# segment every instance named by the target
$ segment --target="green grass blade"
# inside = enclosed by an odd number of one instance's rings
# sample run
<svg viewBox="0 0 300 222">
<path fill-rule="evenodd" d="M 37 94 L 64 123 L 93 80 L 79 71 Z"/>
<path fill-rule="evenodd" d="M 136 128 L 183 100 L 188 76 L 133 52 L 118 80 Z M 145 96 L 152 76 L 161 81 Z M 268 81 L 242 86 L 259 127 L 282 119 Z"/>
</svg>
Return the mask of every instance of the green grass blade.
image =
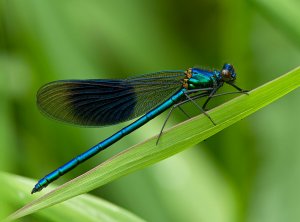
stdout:
<svg viewBox="0 0 300 222">
<path fill-rule="evenodd" d="M 247 95 L 242 95 L 223 104 L 208 112 L 217 124 L 216 126 L 212 125 L 210 121 L 203 114 L 177 125 L 164 133 L 160 141 L 158 146 L 156 146 L 156 136 L 150 139 L 132 147 L 109 159 L 93 169 L 37 199 L 22 208 L 9 217 L 15 219 L 30 214 L 39 210 L 53 205 L 81 194 L 85 193 L 110 182 L 120 177 L 171 156 L 206 139 L 211 136 L 253 113 L 299 87 L 300 83 L 300 67 L 294 70 L 253 90 Z"/>
<path fill-rule="evenodd" d="M 74 222 L 91 221 L 108 221 L 115 222 L 124 221 L 133 222 L 131 221 L 140 222 L 144 221 L 131 213 L 119 207 L 101 199 L 85 194 L 50 208 L 38 212 L 37 215 L 42 221 L 70 221 Z M 6 208 L 19 207 L 35 199 L 35 195 L 29 195 L 28 190 L 30 190 L 34 181 L 26 178 L 2 172 L 0 172 L 0 182 L 1 186 L 0 193 L 1 200 L 0 198 L 1 209 Z M 8 218 L 12 220 L 16 218 Z M 2 218 L 3 214 L 1 214 Z"/>
</svg>

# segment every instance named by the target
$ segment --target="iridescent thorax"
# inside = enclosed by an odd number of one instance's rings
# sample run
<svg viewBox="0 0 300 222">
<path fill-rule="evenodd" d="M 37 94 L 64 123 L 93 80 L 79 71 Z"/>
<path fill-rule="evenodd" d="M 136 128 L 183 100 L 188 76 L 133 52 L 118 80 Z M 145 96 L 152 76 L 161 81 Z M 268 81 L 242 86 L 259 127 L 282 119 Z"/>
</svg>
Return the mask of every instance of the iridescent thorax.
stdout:
<svg viewBox="0 0 300 222">
<path fill-rule="evenodd" d="M 185 72 L 186 78 L 183 83 L 183 87 L 189 90 L 194 89 L 202 88 L 213 87 L 217 85 L 218 80 L 218 76 L 220 72 L 216 70 L 211 71 L 207 70 L 203 70 L 198 68 L 190 68 Z"/>
<path fill-rule="evenodd" d="M 188 90 L 198 89 L 205 88 L 219 88 L 224 84 L 222 83 L 227 83 L 234 86 L 234 82 L 236 78 L 236 74 L 232 65 L 226 63 L 220 71 L 218 70 L 207 70 L 196 68 L 190 68 L 184 72 L 186 77 L 182 82 L 182 86 Z M 240 91 L 242 91 L 241 89 L 235 86 L 234 87 L 236 88 Z"/>
</svg>

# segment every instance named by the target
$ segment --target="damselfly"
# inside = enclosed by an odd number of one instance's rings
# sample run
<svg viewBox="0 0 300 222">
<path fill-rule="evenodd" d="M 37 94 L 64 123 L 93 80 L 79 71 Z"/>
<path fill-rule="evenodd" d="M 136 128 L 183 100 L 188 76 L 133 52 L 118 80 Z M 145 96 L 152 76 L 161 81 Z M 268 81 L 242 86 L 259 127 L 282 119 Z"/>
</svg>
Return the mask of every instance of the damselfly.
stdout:
<svg viewBox="0 0 300 222">
<path fill-rule="evenodd" d="M 55 119 L 76 125 L 91 126 L 102 126 L 111 125 L 126 121 L 141 116 L 135 121 L 101 142 L 97 144 L 85 152 L 79 155 L 38 181 L 32 191 L 34 193 L 41 190 L 49 184 L 80 164 L 101 151 L 107 148 L 122 138 L 140 127 L 169 108 L 171 108 L 166 120 L 164 123 L 158 139 L 161 135 L 164 127 L 173 110 L 178 107 L 184 112 L 180 106 L 185 103 L 190 102 L 194 103 L 199 109 L 203 113 L 215 124 L 208 114 L 205 112 L 205 108 L 211 98 L 216 96 L 218 89 L 226 83 L 234 87 L 237 91 L 232 93 L 247 93 L 233 83 L 237 77 L 232 64 L 225 64 L 221 70 L 207 70 L 196 68 L 190 68 L 185 71 L 164 71 L 142 75 L 137 77 L 120 80 L 101 80 L 97 79 L 85 80 L 62 80 L 49 83 L 40 88 L 37 94 L 37 103 L 40 110 L 48 116 Z M 207 98 L 202 107 L 197 104 L 194 99 L 205 97 Z"/>
</svg>

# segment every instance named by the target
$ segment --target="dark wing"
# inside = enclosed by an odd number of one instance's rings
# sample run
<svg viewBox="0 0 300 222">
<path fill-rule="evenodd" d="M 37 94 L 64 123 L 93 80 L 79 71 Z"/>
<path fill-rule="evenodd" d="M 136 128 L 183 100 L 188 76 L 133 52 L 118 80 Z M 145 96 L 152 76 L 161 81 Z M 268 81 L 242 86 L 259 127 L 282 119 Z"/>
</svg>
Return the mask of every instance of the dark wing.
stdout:
<svg viewBox="0 0 300 222">
<path fill-rule="evenodd" d="M 115 124 L 132 119 L 141 115 L 152 109 L 163 102 L 181 88 L 182 84 L 180 80 L 184 78 L 184 71 L 163 71 L 155 73 L 142 75 L 138 77 L 121 80 L 62 80 L 49 83 L 40 88 L 37 94 L 37 104 L 41 111 L 48 116 L 57 120 L 73 124 L 87 126 L 102 126 Z"/>
</svg>

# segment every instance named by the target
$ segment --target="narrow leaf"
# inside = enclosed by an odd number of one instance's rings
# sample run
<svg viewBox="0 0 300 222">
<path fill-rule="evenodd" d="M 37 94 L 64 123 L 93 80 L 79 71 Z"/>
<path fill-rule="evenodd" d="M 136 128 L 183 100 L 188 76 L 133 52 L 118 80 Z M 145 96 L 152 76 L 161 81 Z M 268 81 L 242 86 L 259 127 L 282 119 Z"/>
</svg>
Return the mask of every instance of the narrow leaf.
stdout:
<svg viewBox="0 0 300 222">
<path fill-rule="evenodd" d="M 117 222 L 121 221 L 136 222 L 140 222 L 144 221 L 133 214 L 121 208 L 106 201 L 91 195 L 85 194 L 50 208 L 37 212 L 37 215 L 40 219 L 52 221 L 62 221 L 83 222 L 81 221 L 89 222 L 106 221 Z M 0 182 L 1 186 L 0 193 L 0 205 L 2 210 L 4 206 L 9 206 L 10 208 L 20 206 L 34 199 L 34 195 L 29 194 L 28 190 L 30 190 L 32 185 L 35 181 L 22 177 L 2 172 L 0 172 Z M 16 218 L 11 217 L 6 219 L 9 221 Z M 2 211 L 1 216 L 3 216 Z"/>
<path fill-rule="evenodd" d="M 215 127 L 203 114 L 175 126 L 164 133 L 160 141 L 158 146 L 156 146 L 156 137 L 151 138 L 116 155 L 84 174 L 78 177 L 37 199 L 20 209 L 10 216 L 12 220 L 30 214 L 39 210 L 56 204 L 92 190 L 110 182 L 120 177 L 169 157 L 202 141 L 255 112 L 299 87 L 300 83 L 300 67 L 290 72 L 253 90 L 247 95 L 242 95 L 211 110 L 209 114 L 217 124 Z"/>
</svg>

